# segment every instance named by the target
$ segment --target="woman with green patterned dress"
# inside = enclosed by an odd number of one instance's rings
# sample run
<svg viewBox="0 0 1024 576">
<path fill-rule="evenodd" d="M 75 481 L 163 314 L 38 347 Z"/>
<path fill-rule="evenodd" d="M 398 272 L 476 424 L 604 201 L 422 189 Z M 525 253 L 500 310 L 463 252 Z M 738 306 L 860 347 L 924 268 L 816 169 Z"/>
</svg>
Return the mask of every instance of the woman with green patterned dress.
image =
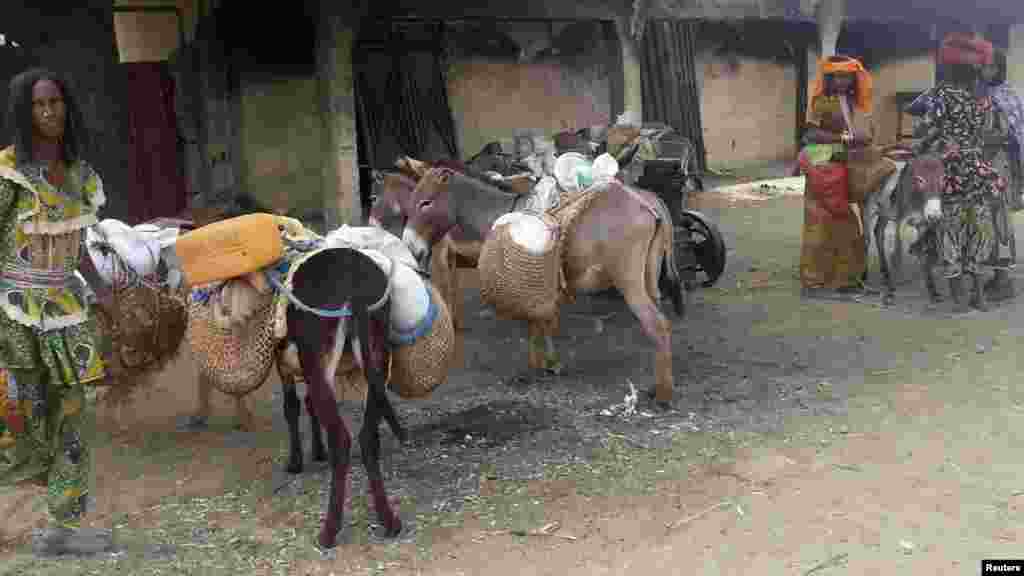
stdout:
<svg viewBox="0 0 1024 576">
<path fill-rule="evenodd" d="M 86 403 L 84 386 L 105 377 L 96 327 L 85 298 L 88 289 L 75 273 L 83 253 L 85 228 L 97 222 L 97 212 L 106 202 L 98 174 L 80 158 L 83 130 L 81 113 L 65 82 L 52 72 L 34 68 L 15 77 L 10 84 L 8 124 L 14 131 L 14 145 L 0 151 L 0 392 L 0 422 L 0 486 L 33 481 L 46 483 L 50 526 L 35 538 L 36 553 L 43 555 L 96 552 L 110 548 L 110 534 L 81 527 L 89 495 L 91 430 L 82 429 Z"/>
</svg>

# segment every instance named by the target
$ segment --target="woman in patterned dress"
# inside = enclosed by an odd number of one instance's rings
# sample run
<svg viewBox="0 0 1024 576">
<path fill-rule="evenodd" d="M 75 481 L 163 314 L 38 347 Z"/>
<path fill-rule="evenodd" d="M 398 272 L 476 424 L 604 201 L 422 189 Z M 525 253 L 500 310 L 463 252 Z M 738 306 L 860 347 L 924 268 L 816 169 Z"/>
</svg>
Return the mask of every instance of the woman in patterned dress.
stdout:
<svg viewBox="0 0 1024 576">
<path fill-rule="evenodd" d="M 1020 141 L 1024 141 L 1024 105 L 1018 95 L 1006 82 L 1006 56 L 1002 51 L 995 51 L 992 63 L 981 68 L 981 83 L 979 93 L 987 110 L 985 131 L 986 135 L 984 156 L 1008 183 L 992 206 L 997 240 L 992 243 L 991 256 L 987 262 L 997 267 L 1003 264 L 1000 257 L 1003 246 L 1009 251 L 1008 268 L 1014 268 L 1016 257 L 1015 235 L 1013 231 L 1012 211 L 1019 209 L 1021 189 Z M 1007 284 L 998 282 L 999 273 L 986 285 L 986 291 L 992 294 L 1009 288 Z"/>
<path fill-rule="evenodd" d="M 0 431 L 0 486 L 30 481 L 46 483 L 50 526 L 35 538 L 35 550 L 39 555 L 98 552 L 111 547 L 110 533 L 81 527 L 89 492 L 91 434 L 82 428 L 86 399 L 83 386 L 105 377 L 96 328 L 86 300 L 87 287 L 74 275 L 83 253 L 84 228 L 97 222 L 97 212 L 105 203 L 101 179 L 81 157 L 82 118 L 76 101 L 65 82 L 48 70 L 32 69 L 13 78 L 10 85 L 8 124 L 14 130 L 14 144 L 0 151 L 0 380 L 4 385 L 4 429 Z"/>
<path fill-rule="evenodd" d="M 945 169 L 945 183 L 942 199 L 941 236 L 936 238 L 951 291 L 960 311 L 966 311 L 968 304 L 964 292 L 963 277 L 972 279 L 970 305 L 980 310 L 986 309 L 985 295 L 981 280 L 983 262 L 989 255 L 994 237 L 994 230 L 991 206 L 1002 183 L 999 175 L 983 157 L 986 113 L 984 101 L 976 97 L 980 66 L 992 63 L 992 45 L 984 40 L 952 33 L 944 41 L 939 53 L 939 62 L 948 70 L 948 79 L 935 87 L 929 94 L 929 101 L 922 125 L 923 139 L 916 145 L 915 152 L 919 154 L 931 151 L 941 155 Z"/>
<path fill-rule="evenodd" d="M 850 207 L 847 162 L 849 149 L 867 145 L 872 140 L 868 130 L 858 130 L 855 113 L 870 117 L 871 107 L 871 77 L 857 59 L 835 56 L 822 60 L 811 103 L 807 129 L 799 162 L 800 170 L 807 174 L 806 191 L 804 195 L 805 209 L 800 268 L 802 295 L 806 297 L 840 295 L 860 292 L 866 267 L 865 239 L 857 216 Z"/>
<path fill-rule="evenodd" d="M 995 108 L 999 113 L 999 119 L 1005 121 L 1005 126 L 1000 127 L 1008 132 L 1009 155 L 1010 167 L 1015 189 L 1011 191 L 1011 208 L 1018 211 L 1024 204 L 1021 194 L 1024 193 L 1024 172 L 1022 164 L 1022 146 L 1024 146 L 1024 101 L 1007 81 L 1007 68 L 1006 53 L 995 50 L 992 64 L 985 66 L 981 72 L 983 83 L 983 94 L 991 100 Z"/>
</svg>

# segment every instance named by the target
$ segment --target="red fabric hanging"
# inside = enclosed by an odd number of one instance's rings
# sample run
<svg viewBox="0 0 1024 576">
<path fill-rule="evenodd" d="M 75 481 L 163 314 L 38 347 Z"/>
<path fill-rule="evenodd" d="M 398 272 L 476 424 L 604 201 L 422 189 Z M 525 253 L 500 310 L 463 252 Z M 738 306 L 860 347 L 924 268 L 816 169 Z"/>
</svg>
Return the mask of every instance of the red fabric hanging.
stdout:
<svg viewBox="0 0 1024 576">
<path fill-rule="evenodd" d="M 849 205 L 848 169 L 844 164 L 833 162 L 817 165 L 810 165 L 804 153 L 800 155 L 800 168 L 806 175 L 806 193 L 818 200 L 833 219 L 841 220 L 849 218 L 852 214 Z"/>
<path fill-rule="evenodd" d="M 127 77 L 130 150 L 130 189 L 124 192 L 130 212 L 129 224 L 133 225 L 156 218 L 177 216 L 187 208 L 187 191 L 178 148 L 178 140 L 174 101 L 174 83 L 163 62 L 122 63 Z"/>
</svg>

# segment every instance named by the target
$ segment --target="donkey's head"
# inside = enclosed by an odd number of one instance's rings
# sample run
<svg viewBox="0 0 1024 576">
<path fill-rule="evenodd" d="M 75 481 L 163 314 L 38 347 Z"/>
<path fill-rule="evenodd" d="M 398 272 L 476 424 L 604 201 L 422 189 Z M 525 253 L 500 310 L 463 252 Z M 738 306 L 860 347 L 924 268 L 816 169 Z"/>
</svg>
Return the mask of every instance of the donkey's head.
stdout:
<svg viewBox="0 0 1024 576">
<path fill-rule="evenodd" d="M 408 216 L 403 232 L 402 238 L 422 268 L 427 269 L 432 246 L 442 239 L 457 223 L 455 205 L 451 198 L 450 183 L 459 175 L 451 168 L 436 168 L 431 170 L 421 179 L 414 189 L 410 205 L 411 212 Z"/>
<path fill-rule="evenodd" d="M 417 181 L 400 172 L 393 172 L 373 171 L 373 188 L 369 218 L 369 225 L 380 227 L 395 235 L 400 236 L 411 208 L 410 204 Z"/>
<path fill-rule="evenodd" d="M 925 218 L 931 220 L 941 216 L 941 197 L 943 190 L 945 178 L 944 166 L 940 158 L 933 155 L 922 155 L 912 160 L 908 166 L 910 174 L 912 195 L 914 200 L 912 204 L 918 206 L 922 206 Z"/>
</svg>

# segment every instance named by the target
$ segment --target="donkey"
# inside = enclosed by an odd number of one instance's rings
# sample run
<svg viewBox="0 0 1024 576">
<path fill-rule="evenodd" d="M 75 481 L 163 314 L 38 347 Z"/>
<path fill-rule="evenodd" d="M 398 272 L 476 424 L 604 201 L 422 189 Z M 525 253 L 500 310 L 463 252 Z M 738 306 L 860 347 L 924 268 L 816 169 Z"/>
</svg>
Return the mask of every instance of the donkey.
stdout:
<svg viewBox="0 0 1024 576">
<path fill-rule="evenodd" d="M 362 459 L 368 477 L 370 494 L 386 536 L 393 537 L 400 533 L 402 524 L 386 494 L 381 471 L 379 425 L 385 419 L 403 444 L 407 436 L 386 393 L 387 375 L 387 338 L 389 323 L 389 278 L 370 257 L 354 249 L 334 248 L 319 253 L 306 260 L 294 274 L 292 295 L 300 302 L 311 308 L 318 308 L 326 312 L 316 312 L 290 305 L 287 311 L 287 336 L 284 344 L 296 347 L 302 374 L 308 388 L 311 407 L 326 431 L 328 460 L 332 473 L 326 515 L 317 543 L 324 549 L 334 548 L 341 526 L 351 460 L 352 436 L 337 409 L 337 402 L 332 386 L 337 365 L 351 336 L 351 350 L 367 381 L 364 421 L 359 436 Z M 289 426 L 297 430 L 297 424 L 290 415 Z M 348 310 L 338 318 L 338 310 Z"/>
<path fill-rule="evenodd" d="M 454 326 L 456 330 L 464 330 L 462 298 L 458 285 L 457 268 L 476 268 L 482 245 L 481 241 L 468 238 L 462 229 L 456 228 L 449 232 L 438 244 L 432 254 L 430 265 L 431 278 L 450 306 Z M 368 223 L 372 226 L 380 227 L 400 237 L 407 215 L 411 213 L 409 205 L 417 180 L 401 172 L 384 172 L 374 171 L 374 190 Z"/>
<path fill-rule="evenodd" d="M 880 270 L 885 288 L 883 303 L 888 306 L 894 303 L 894 285 L 885 246 L 885 231 L 890 222 L 896 225 L 896 243 L 893 263 L 898 271 L 902 269 L 902 224 L 907 221 L 918 229 L 924 242 L 926 235 L 942 234 L 937 222 L 941 217 L 941 196 L 944 179 L 944 168 L 940 159 L 932 155 L 922 155 L 909 160 L 902 166 L 875 192 L 866 198 L 864 215 L 865 231 L 869 236 L 864 249 L 870 251 L 870 236 L 873 235 L 879 259 Z M 928 295 L 934 304 L 943 300 L 937 289 L 933 272 L 939 256 L 930 248 L 933 244 L 929 242 L 920 260 Z M 874 220 L 873 230 L 869 224 Z"/>
<path fill-rule="evenodd" d="M 401 443 L 405 444 L 408 435 L 386 393 L 387 377 L 388 332 L 390 325 L 390 279 L 373 259 L 357 250 L 346 248 L 331 248 L 311 256 L 294 272 L 289 299 L 302 304 L 289 306 L 286 313 L 287 336 L 277 345 L 275 363 L 282 383 L 284 411 L 289 431 L 289 456 L 286 471 L 295 475 L 303 471 L 303 454 L 298 422 L 302 405 L 296 392 L 299 373 L 306 384 L 305 406 L 310 416 L 313 461 L 329 461 L 332 475 L 326 515 L 317 543 L 324 549 L 333 548 L 342 525 L 343 508 L 351 462 L 352 437 L 339 413 L 333 385 L 344 358 L 350 357 L 366 379 L 364 423 L 359 435 L 363 463 L 369 479 L 369 490 L 386 536 L 392 537 L 401 532 L 402 524 L 386 495 L 379 461 L 380 449 L 379 426 L 383 419 Z M 207 223 L 263 210 L 260 205 L 243 195 L 227 210 L 211 211 L 202 221 Z M 208 407 L 210 387 L 200 386 L 201 418 Z M 326 450 L 321 436 L 325 431 Z"/>
<path fill-rule="evenodd" d="M 594 293 L 612 287 L 617 287 L 655 346 L 655 398 L 660 405 L 672 400 L 674 379 L 672 367 L 671 324 L 658 308 L 659 289 L 669 293 L 678 316 L 683 316 L 684 290 L 673 256 L 672 219 L 665 204 L 652 193 L 613 181 L 599 185 L 604 187 L 580 217 L 569 238 L 564 266 L 568 283 L 575 290 Z M 517 198 L 480 179 L 445 168 L 434 168 L 421 178 L 414 192 L 412 210 L 403 232 L 403 239 L 422 265 L 431 257 L 432 248 L 455 226 L 460 226 L 476 238 L 487 238 L 496 219 L 516 209 Z M 530 368 L 538 368 L 543 355 L 548 370 L 559 365 L 552 341 L 552 322 L 528 322 L 530 335 Z M 543 336 L 547 354 L 538 354 L 535 342 L 537 336 Z"/>
<path fill-rule="evenodd" d="M 397 172 L 374 172 L 374 192 L 369 217 L 369 224 L 383 228 L 400 237 L 406 220 L 412 212 L 411 199 L 417 182 L 432 166 L 404 156 L 396 162 Z M 455 330 L 464 330 L 463 298 L 458 286 L 457 268 L 476 269 L 483 243 L 481 238 L 475 237 L 460 226 L 456 226 L 445 235 L 432 250 L 430 266 L 432 280 L 444 296 L 449 305 Z M 530 188 L 520 182 L 510 186 L 496 185 L 511 195 L 528 196 Z M 454 161 L 440 161 L 435 166 L 448 167 L 458 172 L 476 175 L 472 169 Z"/>
<path fill-rule="evenodd" d="M 275 365 L 281 384 L 284 414 L 289 430 L 289 456 L 285 469 L 289 474 L 301 474 L 304 469 L 304 459 L 299 421 L 303 404 L 310 419 L 311 447 L 311 458 L 313 462 L 323 462 L 329 459 L 328 449 L 323 444 L 321 422 L 316 409 L 312 385 L 307 382 L 307 394 L 302 402 L 298 396 L 297 383 L 302 371 L 296 347 L 286 337 L 275 351 Z M 269 213 L 269 209 L 245 193 L 238 193 L 230 206 L 193 211 L 193 217 L 199 226 L 247 214 L 260 212 Z M 212 384 L 200 376 L 197 383 L 198 411 L 189 418 L 188 427 L 192 429 L 206 428 L 211 409 Z M 243 428 L 251 421 L 252 417 L 242 398 L 236 404 L 236 416 L 237 426 Z M 393 411 L 387 412 L 389 424 L 394 434 L 402 441 L 406 436 Z M 338 359 L 351 359 L 347 355 Z M 353 356 L 356 350 L 349 350 Z"/>
</svg>

